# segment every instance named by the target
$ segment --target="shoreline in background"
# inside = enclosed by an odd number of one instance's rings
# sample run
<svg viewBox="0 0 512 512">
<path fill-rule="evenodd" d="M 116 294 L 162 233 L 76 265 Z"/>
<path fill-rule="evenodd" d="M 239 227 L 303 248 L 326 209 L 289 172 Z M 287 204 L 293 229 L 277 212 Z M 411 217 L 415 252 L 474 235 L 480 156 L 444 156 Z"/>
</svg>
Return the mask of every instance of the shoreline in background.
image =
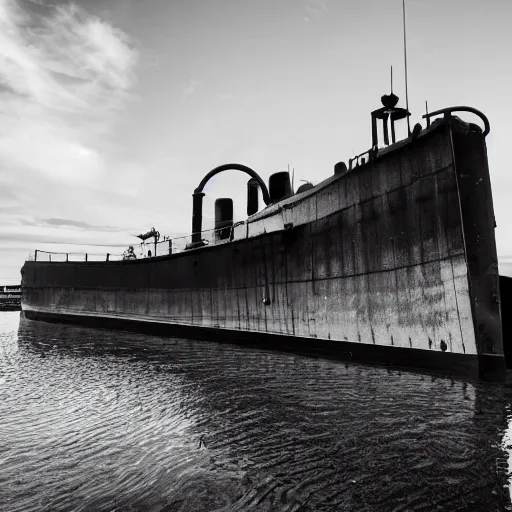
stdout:
<svg viewBox="0 0 512 512">
<path fill-rule="evenodd" d="M 21 285 L 2 285 L 0 288 L 0 311 L 21 311 Z"/>
</svg>

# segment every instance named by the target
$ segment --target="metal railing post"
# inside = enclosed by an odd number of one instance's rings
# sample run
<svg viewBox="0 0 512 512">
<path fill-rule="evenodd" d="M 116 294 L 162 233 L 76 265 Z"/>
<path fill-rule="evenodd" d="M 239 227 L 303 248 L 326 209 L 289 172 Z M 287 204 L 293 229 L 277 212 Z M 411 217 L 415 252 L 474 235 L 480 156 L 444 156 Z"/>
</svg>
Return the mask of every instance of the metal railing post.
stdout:
<svg viewBox="0 0 512 512">
<path fill-rule="evenodd" d="M 49 262 L 51 262 L 51 253 L 49 253 Z"/>
<path fill-rule="evenodd" d="M 106 260 L 108 263 L 110 255 L 108 252 L 106 256 Z"/>
<path fill-rule="evenodd" d="M 69 261 L 68 254 L 67 252 L 66 254 L 66 262 L 68 262 Z"/>
<path fill-rule="evenodd" d="M 38 250 L 35 250 L 35 256 L 34 261 L 37 261 L 37 256 Z"/>
<path fill-rule="evenodd" d="M 85 262 L 89 261 L 88 260 L 88 256 L 86 252 L 85 254 Z"/>
</svg>

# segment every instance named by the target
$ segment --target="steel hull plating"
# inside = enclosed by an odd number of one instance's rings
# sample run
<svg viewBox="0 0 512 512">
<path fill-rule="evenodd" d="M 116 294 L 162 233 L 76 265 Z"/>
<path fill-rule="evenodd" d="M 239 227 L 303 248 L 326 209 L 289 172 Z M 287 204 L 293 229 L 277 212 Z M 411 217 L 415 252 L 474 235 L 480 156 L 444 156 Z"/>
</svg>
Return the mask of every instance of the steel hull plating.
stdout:
<svg viewBox="0 0 512 512">
<path fill-rule="evenodd" d="M 235 231 L 232 242 L 149 259 L 118 262 L 75 262 L 57 263 L 27 262 L 22 269 L 22 308 L 28 318 L 68 321 L 210 339 L 265 342 L 280 348 L 305 348 L 316 353 L 334 354 L 358 360 L 379 361 L 401 366 L 440 367 L 454 373 L 478 372 L 502 379 L 505 375 L 492 203 L 484 139 L 477 127 L 454 120 L 434 125 L 414 141 L 405 141 L 381 153 L 376 159 L 342 175 L 336 175 L 308 191 L 271 206 L 253 216 Z"/>
</svg>

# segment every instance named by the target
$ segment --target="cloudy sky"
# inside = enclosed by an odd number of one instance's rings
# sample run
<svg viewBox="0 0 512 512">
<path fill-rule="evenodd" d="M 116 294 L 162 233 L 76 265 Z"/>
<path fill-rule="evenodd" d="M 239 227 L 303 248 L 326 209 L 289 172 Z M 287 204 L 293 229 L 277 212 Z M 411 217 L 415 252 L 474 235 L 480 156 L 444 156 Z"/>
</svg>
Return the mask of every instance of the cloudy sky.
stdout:
<svg viewBox="0 0 512 512">
<path fill-rule="evenodd" d="M 68 251 L 119 252 L 139 234 L 154 226 L 164 235 L 188 234 L 191 222 L 191 193 L 205 173 L 217 165 L 233 161 L 250 165 L 266 179 L 272 173 L 294 167 L 296 187 L 303 178 L 317 183 L 333 173 L 333 164 L 370 148 L 370 111 L 379 106 L 379 97 L 389 89 L 389 65 L 394 67 L 394 91 L 404 100 L 401 0 L 77 0 L 0 0 L 0 284 L 19 281 L 19 270 L 29 252 L 36 248 Z M 509 222 L 512 179 L 507 157 L 512 113 L 511 91 L 512 3 L 501 0 L 407 0 L 410 108 L 415 122 L 420 120 L 427 99 L 431 110 L 458 104 L 472 105 L 486 113 L 491 121 L 491 133 L 487 140 L 497 222 L 497 240 L 501 272 L 512 274 L 512 227 Z M 246 177 L 233 171 L 210 181 L 205 207 L 206 227 L 211 226 L 215 197 L 233 196 L 238 220 L 243 220 Z"/>
</svg>

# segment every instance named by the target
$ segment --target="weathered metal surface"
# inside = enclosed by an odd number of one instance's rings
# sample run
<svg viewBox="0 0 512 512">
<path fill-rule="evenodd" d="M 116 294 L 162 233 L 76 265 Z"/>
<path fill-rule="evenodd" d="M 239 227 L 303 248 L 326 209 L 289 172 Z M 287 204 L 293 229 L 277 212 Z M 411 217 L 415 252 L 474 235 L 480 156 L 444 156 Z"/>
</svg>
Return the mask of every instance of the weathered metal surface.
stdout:
<svg viewBox="0 0 512 512">
<path fill-rule="evenodd" d="M 458 130 L 453 130 L 452 137 L 455 159 L 457 182 L 460 200 L 469 279 L 469 288 L 472 298 L 472 310 L 475 333 L 482 361 L 492 369 L 495 364 L 502 365 L 501 356 L 504 352 L 503 347 L 501 320 L 498 263 L 494 232 L 495 222 L 486 150 L 481 130 L 478 126 L 472 124 L 463 126 Z M 485 117 L 486 132 L 490 128 Z M 454 119 L 452 122 L 461 124 Z"/>
<path fill-rule="evenodd" d="M 367 346 L 396 347 L 466 355 L 480 354 L 491 335 L 494 353 L 503 359 L 502 342 L 496 331 L 500 326 L 499 308 L 492 301 L 495 279 L 492 263 L 495 252 L 494 232 L 489 225 L 492 209 L 482 135 L 467 131 L 468 125 L 441 123 L 411 142 L 345 174 L 334 175 L 324 185 L 271 207 L 252 217 L 244 237 L 232 243 L 145 261 L 77 263 L 51 263 L 27 262 L 23 269 L 23 309 L 66 314 L 115 316 L 189 325 L 343 341 Z M 462 184 L 464 173 L 476 173 L 480 189 Z M 475 337 L 475 323 L 484 326 L 484 335 Z M 471 213 L 471 203 L 485 198 L 480 208 Z M 472 230 L 467 224 L 477 218 L 485 219 Z M 463 156 L 472 148 L 471 156 Z"/>
</svg>

